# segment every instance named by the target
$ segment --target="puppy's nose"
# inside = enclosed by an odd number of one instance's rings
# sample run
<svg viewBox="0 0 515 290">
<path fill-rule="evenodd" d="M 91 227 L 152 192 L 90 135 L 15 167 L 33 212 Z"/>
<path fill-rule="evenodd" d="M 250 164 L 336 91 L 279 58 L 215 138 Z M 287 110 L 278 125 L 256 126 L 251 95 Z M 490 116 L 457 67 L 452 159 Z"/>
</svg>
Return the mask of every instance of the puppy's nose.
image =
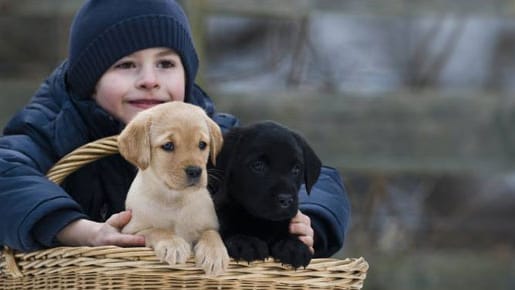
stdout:
<svg viewBox="0 0 515 290">
<path fill-rule="evenodd" d="M 185 171 L 187 176 L 190 180 L 194 180 L 199 178 L 202 173 L 202 168 L 201 168 L 197 166 L 188 166 L 184 169 Z"/>
<path fill-rule="evenodd" d="M 279 200 L 279 204 L 281 208 L 287 208 L 291 206 L 294 200 L 292 196 L 293 195 L 287 194 L 279 194 L 278 196 Z"/>
</svg>

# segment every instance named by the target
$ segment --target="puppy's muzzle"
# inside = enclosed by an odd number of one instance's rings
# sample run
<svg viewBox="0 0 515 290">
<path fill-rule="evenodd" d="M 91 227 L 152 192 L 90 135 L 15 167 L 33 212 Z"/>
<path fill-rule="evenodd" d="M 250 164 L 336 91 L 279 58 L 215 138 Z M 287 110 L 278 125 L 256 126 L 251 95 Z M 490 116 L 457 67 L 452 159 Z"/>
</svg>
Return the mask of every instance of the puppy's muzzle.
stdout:
<svg viewBox="0 0 515 290">
<path fill-rule="evenodd" d="M 202 174 L 202 168 L 197 166 L 187 166 L 184 170 L 186 174 L 188 181 L 189 184 L 192 185 L 198 183 Z"/>
</svg>

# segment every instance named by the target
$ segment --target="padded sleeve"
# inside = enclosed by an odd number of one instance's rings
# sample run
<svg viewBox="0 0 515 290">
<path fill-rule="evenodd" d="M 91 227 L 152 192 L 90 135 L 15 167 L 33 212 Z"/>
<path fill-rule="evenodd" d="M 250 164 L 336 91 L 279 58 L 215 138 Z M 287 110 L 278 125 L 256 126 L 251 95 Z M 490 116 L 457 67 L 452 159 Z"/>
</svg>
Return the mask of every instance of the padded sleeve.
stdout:
<svg viewBox="0 0 515 290">
<path fill-rule="evenodd" d="M 349 223 L 351 212 L 348 196 L 340 176 L 334 168 L 323 166 L 319 178 L 313 187 L 310 194 L 307 194 L 304 185 L 301 189 L 299 193 L 300 202 L 299 206 L 301 211 L 310 217 L 312 226 L 315 233 L 314 241 L 315 257 L 329 257 L 338 251 L 343 246 Z"/>
<path fill-rule="evenodd" d="M 47 163 L 43 148 L 36 145 L 27 137 L 17 136 L 2 136 L 0 140 L 0 212 L 2 216 L 0 220 L 0 244 L 22 251 L 31 251 L 56 245 L 55 236 L 62 227 L 75 220 L 84 216 L 79 205 L 60 187 L 47 179 L 39 167 L 47 167 L 41 163 Z M 12 148 L 10 142 L 15 142 L 20 151 Z"/>
</svg>

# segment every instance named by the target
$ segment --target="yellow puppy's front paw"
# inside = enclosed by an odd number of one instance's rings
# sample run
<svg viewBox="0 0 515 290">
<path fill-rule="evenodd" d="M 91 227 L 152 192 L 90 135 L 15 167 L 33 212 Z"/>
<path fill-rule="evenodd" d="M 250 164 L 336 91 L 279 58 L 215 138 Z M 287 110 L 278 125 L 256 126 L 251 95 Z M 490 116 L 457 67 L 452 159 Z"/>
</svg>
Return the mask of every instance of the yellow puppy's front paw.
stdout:
<svg viewBox="0 0 515 290">
<path fill-rule="evenodd" d="M 204 270 L 207 275 L 212 275 L 214 276 L 222 274 L 226 271 L 229 263 L 229 256 L 226 248 L 221 239 L 218 236 L 213 239 L 200 239 L 195 248 L 195 255 L 196 265 Z"/>
<path fill-rule="evenodd" d="M 157 256 L 161 261 L 165 261 L 171 265 L 185 263 L 191 255 L 191 245 L 182 238 L 180 237 L 174 237 L 171 239 L 163 240 L 158 242 L 155 247 L 155 252 Z"/>
</svg>

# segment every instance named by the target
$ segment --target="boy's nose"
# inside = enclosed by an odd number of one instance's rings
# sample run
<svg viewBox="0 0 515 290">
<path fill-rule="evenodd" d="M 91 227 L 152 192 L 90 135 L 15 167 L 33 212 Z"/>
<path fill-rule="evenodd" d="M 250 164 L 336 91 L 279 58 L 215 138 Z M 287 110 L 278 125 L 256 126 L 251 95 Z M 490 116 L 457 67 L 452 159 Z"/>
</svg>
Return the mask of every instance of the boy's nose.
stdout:
<svg viewBox="0 0 515 290">
<path fill-rule="evenodd" d="M 145 89 L 152 89 L 157 88 L 159 87 L 159 83 L 158 78 L 155 71 L 151 68 L 145 68 L 141 70 L 140 75 L 138 82 L 138 87 Z"/>
</svg>

